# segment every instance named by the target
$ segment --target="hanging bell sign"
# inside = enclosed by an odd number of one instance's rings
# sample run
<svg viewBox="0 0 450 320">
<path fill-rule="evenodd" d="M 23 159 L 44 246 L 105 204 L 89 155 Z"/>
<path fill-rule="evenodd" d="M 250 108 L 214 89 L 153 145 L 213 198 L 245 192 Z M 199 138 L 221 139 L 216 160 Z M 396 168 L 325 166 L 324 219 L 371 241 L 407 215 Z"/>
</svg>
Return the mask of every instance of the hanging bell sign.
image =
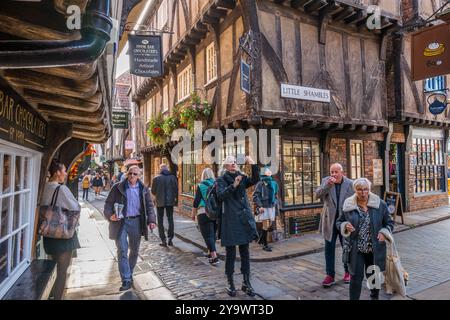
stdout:
<svg viewBox="0 0 450 320">
<path fill-rule="evenodd" d="M 441 92 L 437 93 L 430 94 L 427 100 L 429 106 L 429 110 L 433 115 L 437 115 L 443 113 L 445 110 L 447 106 L 447 95 L 444 93 Z"/>
</svg>

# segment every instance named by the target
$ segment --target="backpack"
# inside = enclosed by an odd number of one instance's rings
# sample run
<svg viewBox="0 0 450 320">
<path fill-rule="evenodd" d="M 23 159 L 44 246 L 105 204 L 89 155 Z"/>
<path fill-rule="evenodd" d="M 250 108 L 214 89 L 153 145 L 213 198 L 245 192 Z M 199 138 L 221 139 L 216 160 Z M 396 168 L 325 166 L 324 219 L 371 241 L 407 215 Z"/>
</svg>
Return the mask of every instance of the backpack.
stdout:
<svg viewBox="0 0 450 320">
<path fill-rule="evenodd" d="M 217 183 L 215 183 L 207 187 L 206 199 L 203 199 L 205 203 L 205 212 L 209 219 L 213 220 L 217 220 L 219 217 L 221 213 L 221 204 L 218 199 L 217 196 L 216 189 L 217 191 Z"/>
</svg>

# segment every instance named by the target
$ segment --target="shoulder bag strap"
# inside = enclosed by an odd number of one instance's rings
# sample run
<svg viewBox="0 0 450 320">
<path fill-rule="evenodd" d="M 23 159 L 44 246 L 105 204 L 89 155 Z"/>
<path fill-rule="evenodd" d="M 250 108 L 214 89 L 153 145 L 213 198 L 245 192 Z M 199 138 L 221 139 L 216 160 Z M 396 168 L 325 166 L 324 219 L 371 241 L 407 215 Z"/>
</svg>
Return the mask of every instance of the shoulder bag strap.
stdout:
<svg viewBox="0 0 450 320">
<path fill-rule="evenodd" d="M 55 190 L 53 194 L 52 199 L 50 205 L 53 206 L 56 204 L 57 199 L 59 192 L 59 190 L 61 186 L 59 185 Z"/>
</svg>

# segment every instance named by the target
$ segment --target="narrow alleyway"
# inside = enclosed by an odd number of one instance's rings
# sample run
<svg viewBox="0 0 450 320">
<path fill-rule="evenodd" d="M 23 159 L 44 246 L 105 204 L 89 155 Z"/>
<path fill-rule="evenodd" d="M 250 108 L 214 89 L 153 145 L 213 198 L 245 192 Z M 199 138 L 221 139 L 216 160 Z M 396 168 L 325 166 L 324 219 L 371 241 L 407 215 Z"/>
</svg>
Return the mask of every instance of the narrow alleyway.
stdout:
<svg viewBox="0 0 450 320">
<path fill-rule="evenodd" d="M 148 242 L 142 242 L 140 253 L 140 260 L 137 267 L 139 289 L 147 299 L 173 298 L 186 300 L 191 299 L 251 299 L 239 290 L 237 298 L 230 298 L 225 292 L 226 281 L 224 275 L 224 261 L 217 267 L 210 266 L 200 249 L 177 238 L 174 241 L 174 248 L 163 248 L 159 246 L 159 239 L 155 230 Z M 299 257 L 269 262 L 252 262 L 253 284 L 259 295 L 256 299 L 273 299 L 312 300 L 318 299 L 333 300 L 348 300 L 348 285 L 342 282 L 343 271 L 340 263 L 341 255 L 340 248 L 337 253 L 337 284 L 329 290 L 320 285 L 325 270 L 323 252 L 306 255 Z M 410 278 L 408 285 L 408 299 L 425 299 L 421 292 L 434 286 L 444 283 L 450 278 L 450 272 L 447 267 L 450 263 L 450 257 L 447 253 L 450 246 L 448 234 L 450 230 L 450 219 L 399 233 L 395 235 L 404 268 L 409 272 Z M 105 196 L 99 198 L 89 203 L 97 224 L 106 228 L 107 223 L 103 219 L 100 213 L 103 207 Z M 108 263 L 112 263 L 112 258 L 115 248 L 111 241 L 106 241 L 103 249 L 98 249 L 100 259 L 106 255 L 105 260 L 101 260 L 99 265 L 106 269 Z M 107 285 L 103 287 L 105 294 L 110 288 L 112 297 L 117 293 L 117 285 Z M 242 282 L 239 272 L 239 262 L 236 262 L 236 278 L 237 286 Z M 364 287 L 361 299 L 369 299 L 369 291 Z M 67 297 L 72 298 L 71 294 L 78 291 L 70 288 L 70 283 Z M 99 277 L 96 282 L 107 282 L 105 277 Z M 381 299 L 392 299 L 389 295 L 381 294 Z M 83 244 L 89 244 L 92 239 L 83 239 Z M 110 267 L 112 275 L 116 270 L 115 265 Z M 79 260 L 83 259 L 82 253 Z"/>
</svg>

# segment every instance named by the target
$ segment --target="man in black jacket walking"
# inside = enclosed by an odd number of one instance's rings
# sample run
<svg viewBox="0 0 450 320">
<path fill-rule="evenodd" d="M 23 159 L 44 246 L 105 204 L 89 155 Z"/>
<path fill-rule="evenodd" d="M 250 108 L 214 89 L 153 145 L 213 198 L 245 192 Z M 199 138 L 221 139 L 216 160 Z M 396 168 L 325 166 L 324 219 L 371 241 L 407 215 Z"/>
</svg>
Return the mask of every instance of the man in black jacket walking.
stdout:
<svg viewBox="0 0 450 320">
<path fill-rule="evenodd" d="M 176 176 L 169 171 L 166 164 L 160 164 L 160 174 L 153 179 L 151 186 L 151 193 L 155 196 L 155 200 L 157 208 L 158 230 L 161 241 L 161 246 L 167 246 L 166 237 L 163 224 L 164 212 L 165 210 L 166 212 L 169 224 L 168 235 L 169 240 L 167 245 L 173 246 L 172 240 L 174 236 L 173 206 L 177 206 L 178 194 L 178 182 Z"/>
</svg>

